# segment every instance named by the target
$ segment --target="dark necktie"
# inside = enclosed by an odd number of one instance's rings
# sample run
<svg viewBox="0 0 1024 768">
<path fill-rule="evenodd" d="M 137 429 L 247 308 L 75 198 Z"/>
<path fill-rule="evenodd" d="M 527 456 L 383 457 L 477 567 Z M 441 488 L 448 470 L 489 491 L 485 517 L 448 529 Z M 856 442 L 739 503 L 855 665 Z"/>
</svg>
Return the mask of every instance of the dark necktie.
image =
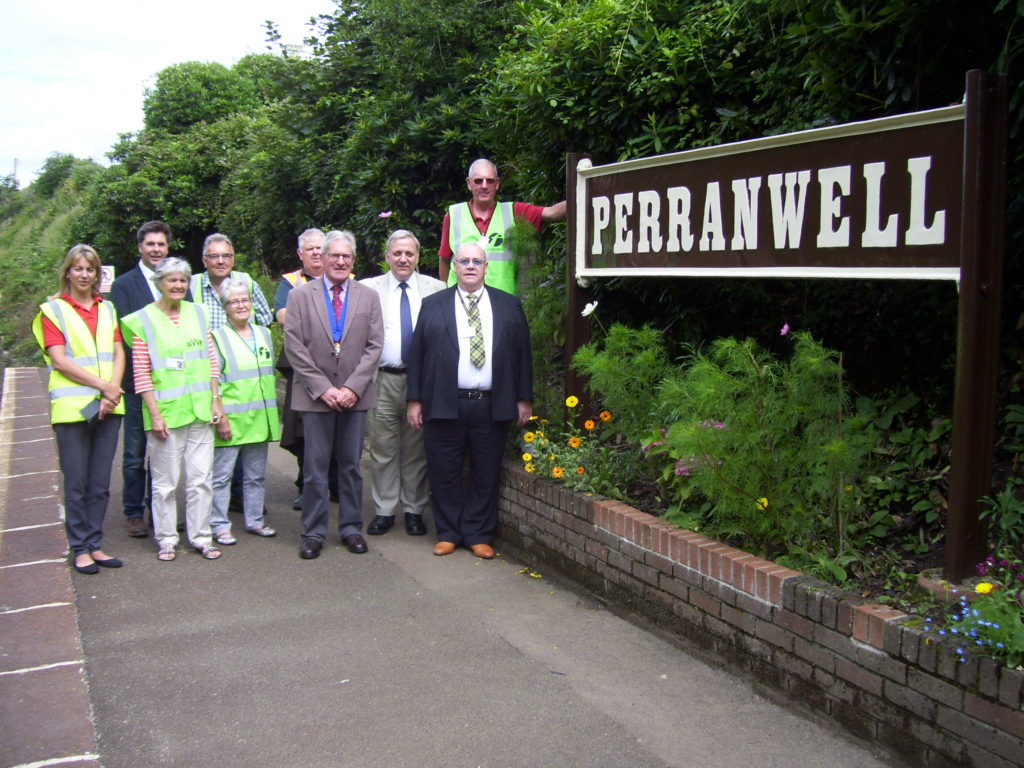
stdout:
<svg viewBox="0 0 1024 768">
<path fill-rule="evenodd" d="M 479 296 L 470 294 L 466 298 L 467 304 L 466 308 L 468 321 L 470 325 L 474 330 L 474 335 L 470 341 L 470 360 L 474 367 L 479 368 L 483 366 L 486 360 L 486 356 L 479 308 L 477 305 Z"/>
<path fill-rule="evenodd" d="M 339 323 L 341 316 L 343 303 L 341 297 L 342 287 L 340 284 L 332 285 L 333 296 L 332 303 L 335 323 Z"/>
<path fill-rule="evenodd" d="M 400 282 L 400 286 L 402 293 L 400 303 L 401 356 L 404 364 L 407 364 L 408 353 L 409 347 L 413 333 L 413 329 L 411 313 L 411 306 L 408 294 L 408 282 Z"/>
</svg>

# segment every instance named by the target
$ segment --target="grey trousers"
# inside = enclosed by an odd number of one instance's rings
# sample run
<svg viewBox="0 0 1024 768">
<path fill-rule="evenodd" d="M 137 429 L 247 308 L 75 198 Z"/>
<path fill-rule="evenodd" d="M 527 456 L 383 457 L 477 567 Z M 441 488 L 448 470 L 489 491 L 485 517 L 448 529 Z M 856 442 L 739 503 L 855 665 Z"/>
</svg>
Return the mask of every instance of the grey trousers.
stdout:
<svg viewBox="0 0 1024 768">
<path fill-rule="evenodd" d="M 339 511 L 339 535 L 343 537 L 362 530 L 362 511 L 361 507 L 363 486 L 360 463 L 366 431 L 367 411 L 344 410 L 325 412 L 302 412 L 305 441 L 303 503 L 302 515 L 303 537 L 324 542 L 327 534 L 329 497 L 327 475 L 333 449 L 338 477 Z"/>
</svg>

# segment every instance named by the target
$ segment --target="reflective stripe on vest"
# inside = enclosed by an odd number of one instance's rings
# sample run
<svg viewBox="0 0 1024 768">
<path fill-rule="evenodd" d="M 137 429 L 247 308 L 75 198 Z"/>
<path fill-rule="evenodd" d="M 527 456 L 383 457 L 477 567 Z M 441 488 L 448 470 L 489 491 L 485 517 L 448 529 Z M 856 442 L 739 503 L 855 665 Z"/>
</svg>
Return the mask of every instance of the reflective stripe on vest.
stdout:
<svg viewBox="0 0 1024 768">
<path fill-rule="evenodd" d="M 124 323 L 134 335 L 140 336 L 145 340 L 150 360 L 154 396 L 160 405 L 159 410 L 168 429 L 184 426 L 198 420 L 210 420 L 212 404 L 209 355 L 207 344 L 207 324 L 204 306 L 184 301 L 180 303 L 178 327 L 153 303 L 124 318 Z M 148 408 L 143 408 L 144 429 L 151 430 L 151 420 Z"/>
<path fill-rule="evenodd" d="M 108 302 L 98 302 L 97 329 L 95 338 L 77 311 L 63 299 L 52 299 L 42 304 L 32 324 L 33 333 L 42 350 L 50 374 L 48 385 L 52 423 L 65 423 L 85 420 L 80 411 L 102 395 L 100 390 L 76 382 L 55 369 L 45 350 L 41 319 L 45 315 L 64 335 L 66 358 L 98 377 L 110 381 L 113 375 L 114 347 L 114 334 L 117 324 L 114 307 Z M 113 414 L 124 414 L 123 400 L 112 410 Z"/>
<path fill-rule="evenodd" d="M 498 204 L 488 224 L 486 233 L 481 236 L 468 202 L 451 205 L 448 210 L 449 222 L 449 245 L 454 256 L 460 246 L 468 242 L 474 242 L 485 251 L 488 262 L 487 270 L 484 281 L 486 285 L 515 294 L 517 279 L 517 261 L 510 245 L 510 238 L 506 235 L 514 223 L 514 203 L 505 202 Z M 451 268 L 447 283 L 450 287 L 456 283 L 455 269 Z"/>
<path fill-rule="evenodd" d="M 221 372 L 220 387 L 224 412 L 228 414 L 232 435 L 228 441 L 215 436 L 215 446 L 239 445 L 280 439 L 280 426 L 276 398 L 276 383 L 273 364 L 273 348 L 269 330 L 264 327 L 249 324 L 254 336 L 256 351 L 236 332 L 233 326 L 226 325 L 213 332 L 213 338 L 224 362 Z"/>
</svg>

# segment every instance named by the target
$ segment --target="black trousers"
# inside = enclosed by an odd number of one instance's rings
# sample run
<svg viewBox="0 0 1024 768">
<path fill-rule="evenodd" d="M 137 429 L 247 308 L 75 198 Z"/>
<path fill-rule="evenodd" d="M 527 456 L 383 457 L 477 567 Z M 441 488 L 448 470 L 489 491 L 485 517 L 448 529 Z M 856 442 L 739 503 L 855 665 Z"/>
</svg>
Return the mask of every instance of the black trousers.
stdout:
<svg viewBox="0 0 1024 768">
<path fill-rule="evenodd" d="M 459 418 L 450 420 L 430 420 L 423 424 L 424 442 L 435 523 L 439 540 L 468 546 L 480 543 L 491 543 L 496 531 L 500 472 L 510 421 L 494 421 L 491 417 L 491 402 L 487 398 L 478 400 L 459 399 Z M 467 456 L 469 465 L 468 475 L 464 475 L 463 467 Z"/>
</svg>

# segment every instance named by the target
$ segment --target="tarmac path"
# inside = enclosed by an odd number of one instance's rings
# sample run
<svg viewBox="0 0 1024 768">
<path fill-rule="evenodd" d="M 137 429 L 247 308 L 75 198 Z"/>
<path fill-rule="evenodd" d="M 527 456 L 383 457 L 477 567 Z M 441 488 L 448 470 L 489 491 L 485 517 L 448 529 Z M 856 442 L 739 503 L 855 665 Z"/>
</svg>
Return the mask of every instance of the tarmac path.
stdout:
<svg viewBox="0 0 1024 768">
<path fill-rule="evenodd" d="M 290 510 L 294 459 L 273 446 L 268 474 L 268 522 L 279 530 L 275 539 L 246 535 L 239 516 L 232 515 L 239 543 L 210 563 L 182 544 L 176 562 L 157 562 L 154 542 L 126 537 L 120 511 L 119 457 L 116 464 L 104 549 L 125 560 L 125 567 L 91 576 L 72 574 L 100 763 L 108 768 L 196 767 L 355 768 L 741 768 L 877 768 L 894 765 L 883 753 L 851 740 L 828 724 L 811 721 L 754 692 L 749 684 L 709 665 L 664 639 L 619 617 L 566 582 L 505 555 L 483 562 L 464 549 L 442 559 L 431 555 L 433 537 L 407 537 L 400 524 L 385 536 L 368 537 L 370 552 L 355 556 L 330 540 L 319 560 L 300 561 L 298 513 Z M 367 481 L 364 519 L 371 516 Z"/>
</svg>

